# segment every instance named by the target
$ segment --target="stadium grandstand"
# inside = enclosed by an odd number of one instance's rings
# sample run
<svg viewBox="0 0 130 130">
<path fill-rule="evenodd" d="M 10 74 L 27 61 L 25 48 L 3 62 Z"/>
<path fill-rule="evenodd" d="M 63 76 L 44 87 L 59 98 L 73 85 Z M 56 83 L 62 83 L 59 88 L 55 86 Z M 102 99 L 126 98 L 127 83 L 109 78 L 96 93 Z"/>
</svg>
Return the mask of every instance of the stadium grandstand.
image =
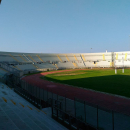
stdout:
<svg viewBox="0 0 130 130">
<path fill-rule="evenodd" d="M 93 53 L 72 53 L 67 54 L 35 53 L 29 53 L 7 52 L 0 52 L 0 82 L 1 80 L 0 87 L 1 91 L 0 96 L 1 96 L 0 101 L 0 116 L 1 121 L 0 125 L 0 129 L 18 129 L 27 130 L 31 129 L 38 130 L 45 129 L 43 130 L 50 129 L 54 130 L 77 129 L 82 129 L 95 130 L 99 129 L 110 130 L 122 130 L 119 128 L 114 128 L 113 124 L 111 127 L 105 125 L 109 128 L 101 128 L 96 124 L 89 122 L 84 122 L 82 118 L 77 118 L 72 114 L 63 111 L 63 108 L 61 111 L 61 106 L 63 99 L 59 100 L 56 95 L 52 101 L 51 96 L 51 90 L 38 88 L 37 87 L 26 82 L 21 80 L 25 75 L 30 74 L 49 71 L 61 70 L 93 68 L 115 68 L 130 67 L 130 52 L 115 52 Z M 65 99 L 64 102 L 68 101 L 71 99 Z M 51 119 L 52 116 L 55 120 Z M 54 115 L 54 110 L 56 112 Z M 56 115 L 56 117 L 53 116 Z M 70 103 L 71 105 L 71 100 Z"/>
<path fill-rule="evenodd" d="M 124 62 L 123 66 L 128 67 L 130 66 L 130 52 L 116 52 L 98 53 L 86 53 L 68 54 L 55 54 L 29 53 L 4 52 L 0 52 L 0 60 L 1 66 L 3 66 L 5 65 L 11 68 L 14 68 L 19 71 L 22 71 L 24 74 L 28 72 L 44 70 L 49 69 L 49 70 L 60 69 L 69 69 L 80 68 L 99 67 L 115 67 L 113 66 L 121 67 L 122 65 L 122 59 Z"/>
</svg>

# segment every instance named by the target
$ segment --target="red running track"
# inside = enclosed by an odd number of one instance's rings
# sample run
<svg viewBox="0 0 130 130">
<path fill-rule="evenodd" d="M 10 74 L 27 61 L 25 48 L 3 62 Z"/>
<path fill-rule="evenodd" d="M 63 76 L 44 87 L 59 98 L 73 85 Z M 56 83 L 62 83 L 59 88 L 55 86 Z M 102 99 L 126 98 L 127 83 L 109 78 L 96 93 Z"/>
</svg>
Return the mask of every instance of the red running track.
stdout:
<svg viewBox="0 0 130 130">
<path fill-rule="evenodd" d="M 43 88 L 47 90 L 57 94 L 61 96 L 66 96 L 67 98 L 74 99 L 75 97 L 83 100 L 88 102 L 89 103 L 95 104 L 100 106 L 101 107 L 112 110 L 129 115 L 130 115 L 130 98 L 125 98 L 118 96 L 116 96 L 108 94 L 95 91 L 91 90 L 84 89 L 70 86 L 68 85 L 57 83 L 52 82 L 41 79 L 39 78 L 42 76 L 49 74 L 60 72 L 69 71 L 74 71 L 72 70 L 62 70 L 60 71 L 44 72 L 45 73 L 36 74 L 28 76 L 22 78 L 22 80 L 24 80 L 31 84 L 41 88 Z"/>
</svg>

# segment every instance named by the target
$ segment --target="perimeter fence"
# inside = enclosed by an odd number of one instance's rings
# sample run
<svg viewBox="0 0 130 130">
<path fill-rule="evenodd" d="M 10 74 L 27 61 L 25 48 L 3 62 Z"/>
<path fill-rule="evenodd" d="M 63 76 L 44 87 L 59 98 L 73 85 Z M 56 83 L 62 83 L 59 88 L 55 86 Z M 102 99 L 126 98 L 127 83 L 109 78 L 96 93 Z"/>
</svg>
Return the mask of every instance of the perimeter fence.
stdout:
<svg viewBox="0 0 130 130">
<path fill-rule="evenodd" d="M 67 95 L 65 96 L 55 93 L 51 92 L 51 89 L 45 89 L 44 85 L 43 84 L 43 88 L 38 87 L 34 85 L 30 84 L 23 80 L 20 80 L 18 77 L 14 76 L 13 79 L 13 85 L 12 82 L 12 77 L 10 81 L 8 77 L 8 79 L 7 84 L 15 88 L 13 90 L 25 98 L 30 102 L 39 108 L 51 107 L 52 109 L 52 117 L 59 121 L 60 122 L 67 125 L 70 128 L 77 129 L 81 129 L 100 130 L 129 130 L 130 128 L 130 115 L 126 115 L 113 111 L 102 108 L 97 105 L 91 104 L 85 101 L 75 98 L 75 100 L 70 100 L 72 99 L 67 98 Z"/>
</svg>

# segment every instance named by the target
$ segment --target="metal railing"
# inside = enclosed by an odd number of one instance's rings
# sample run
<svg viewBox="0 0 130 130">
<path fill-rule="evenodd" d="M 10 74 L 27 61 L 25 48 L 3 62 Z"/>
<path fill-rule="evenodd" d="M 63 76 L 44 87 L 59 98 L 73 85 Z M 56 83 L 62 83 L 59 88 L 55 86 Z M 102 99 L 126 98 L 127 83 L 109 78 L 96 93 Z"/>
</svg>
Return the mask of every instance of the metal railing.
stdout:
<svg viewBox="0 0 130 130">
<path fill-rule="evenodd" d="M 12 67 L 5 63 L 0 63 L 0 67 L 6 70 L 11 73 L 16 74 L 14 75 L 19 76 L 20 72 L 20 71 L 15 68 Z"/>
<path fill-rule="evenodd" d="M 67 127 L 75 129 L 87 129 L 92 128 L 90 129 L 116 130 L 126 130 L 130 128 L 130 116 L 119 113 L 115 111 L 108 110 L 100 107 L 101 106 L 91 104 L 85 101 L 75 98 L 75 100 L 70 100 L 72 99 L 67 98 L 67 95 L 61 96 L 60 93 L 55 93 L 51 92 L 51 89 L 44 89 L 44 85 L 42 89 L 38 87 L 30 84 L 24 81 L 25 80 L 21 80 L 17 77 L 14 77 L 13 80 L 14 91 L 18 93 L 25 98 L 30 102 L 39 108 L 48 107 L 52 107 L 52 117 L 53 117 L 60 122 L 67 125 Z M 8 79 L 7 83 L 11 83 L 12 82 Z"/>
</svg>

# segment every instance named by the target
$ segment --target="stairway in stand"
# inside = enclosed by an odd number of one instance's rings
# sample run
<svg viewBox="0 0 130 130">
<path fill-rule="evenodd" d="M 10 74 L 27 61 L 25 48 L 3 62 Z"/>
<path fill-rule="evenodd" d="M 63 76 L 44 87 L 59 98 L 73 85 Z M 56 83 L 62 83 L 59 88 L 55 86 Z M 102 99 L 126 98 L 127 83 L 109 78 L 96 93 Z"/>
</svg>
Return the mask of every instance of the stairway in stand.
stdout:
<svg viewBox="0 0 130 130">
<path fill-rule="evenodd" d="M 1 93 L 0 94 L 0 129 L 19 130 L 67 130 L 67 128 L 66 128 L 54 120 L 49 116 L 47 115 L 50 113 L 45 112 L 43 108 L 43 110 L 40 110 L 35 107 L 31 104 L 21 97 L 11 89 L 7 86 L 4 84 L 0 83 L 0 89 Z"/>
</svg>

